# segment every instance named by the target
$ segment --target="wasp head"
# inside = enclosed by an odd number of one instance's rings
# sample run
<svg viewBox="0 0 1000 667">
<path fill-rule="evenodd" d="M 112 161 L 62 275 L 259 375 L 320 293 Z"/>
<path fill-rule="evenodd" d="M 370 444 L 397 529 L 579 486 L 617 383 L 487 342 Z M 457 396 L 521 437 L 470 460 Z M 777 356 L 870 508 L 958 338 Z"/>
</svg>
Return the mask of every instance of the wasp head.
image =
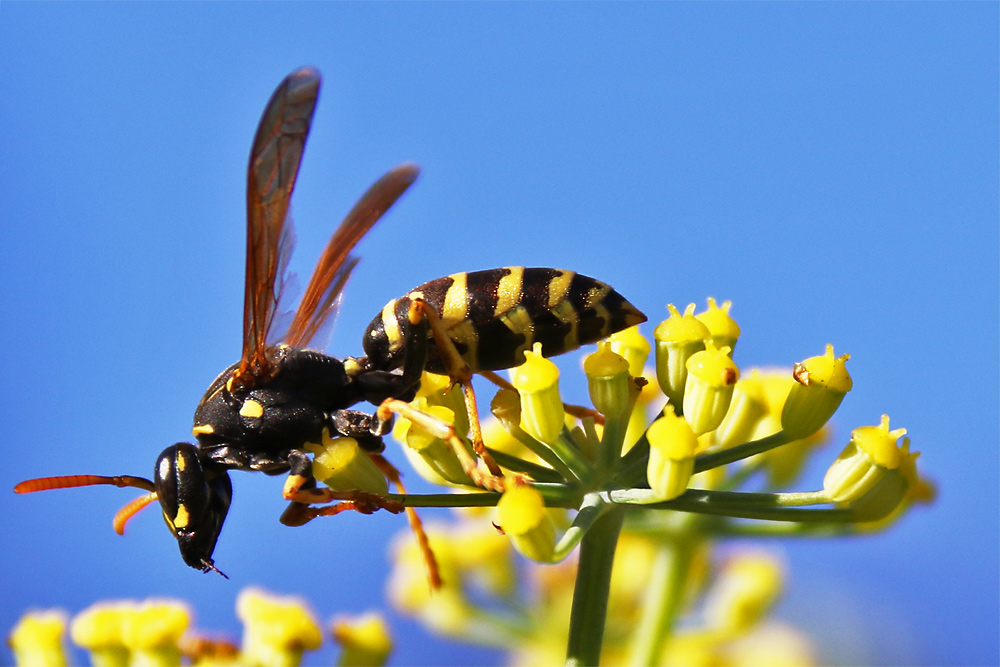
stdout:
<svg viewBox="0 0 1000 667">
<path fill-rule="evenodd" d="M 212 554 L 232 499 L 232 486 L 226 470 L 217 470 L 203 466 L 199 448 L 187 443 L 178 443 L 165 449 L 157 459 L 154 475 L 155 490 L 166 522 L 177 540 L 182 557 L 189 566 L 206 572 L 211 571 L 222 573 L 214 565 Z"/>
</svg>

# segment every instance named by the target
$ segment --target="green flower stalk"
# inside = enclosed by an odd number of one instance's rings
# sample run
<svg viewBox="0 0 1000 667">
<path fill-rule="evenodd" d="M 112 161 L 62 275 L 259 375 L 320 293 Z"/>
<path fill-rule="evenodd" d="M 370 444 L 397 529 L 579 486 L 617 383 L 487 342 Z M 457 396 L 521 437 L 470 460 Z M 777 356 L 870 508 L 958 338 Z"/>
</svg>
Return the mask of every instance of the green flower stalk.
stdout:
<svg viewBox="0 0 1000 667">
<path fill-rule="evenodd" d="M 690 303 L 682 316 L 673 304 L 668 304 L 669 317 L 658 325 L 653 333 L 656 343 L 656 374 L 660 388 L 673 405 L 681 407 L 685 390 L 688 372 L 687 361 L 694 354 L 705 349 L 705 340 L 711 338 L 711 333 L 706 325 L 694 316 L 695 304 Z"/>
<path fill-rule="evenodd" d="M 795 365 L 793 375 L 797 384 L 793 385 L 785 402 L 781 417 L 782 428 L 790 439 L 804 438 L 818 431 L 835 413 L 847 392 L 852 388 L 852 380 L 844 365 L 851 355 L 845 354 L 835 358 L 832 344 L 828 344 L 824 355 L 813 357 Z"/>
</svg>

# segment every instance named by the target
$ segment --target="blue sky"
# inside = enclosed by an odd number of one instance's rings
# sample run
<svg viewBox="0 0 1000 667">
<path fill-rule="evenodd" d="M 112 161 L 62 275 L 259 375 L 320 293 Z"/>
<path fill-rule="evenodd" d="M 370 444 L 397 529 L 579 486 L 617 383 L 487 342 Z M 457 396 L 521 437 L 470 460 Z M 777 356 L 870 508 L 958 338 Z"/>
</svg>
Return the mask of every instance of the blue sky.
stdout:
<svg viewBox="0 0 1000 667">
<path fill-rule="evenodd" d="M 783 544 L 794 577 L 781 613 L 823 639 L 831 660 L 880 664 L 995 664 L 998 660 L 998 12 L 996 3 L 490 3 L 1 3 L 0 13 L 0 286 L 5 322 L 0 333 L 2 489 L 33 476 L 82 472 L 148 475 L 161 448 L 189 436 L 192 411 L 211 378 L 240 355 L 246 154 L 264 102 L 285 73 L 307 63 L 322 70 L 324 85 L 293 203 L 298 242 L 292 268 L 305 277 L 337 221 L 373 179 L 402 160 L 421 164 L 421 179 L 359 247 L 363 259 L 348 288 L 330 352 L 360 355 L 360 332 L 385 302 L 420 282 L 453 272 L 517 264 L 570 268 L 608 281 L 658 322 L 667 304 L 730 298 L 743 331 L 736 357 L 741 365 L 784 365 L 821 352 L 827 342 L 850 354 L 855 387 L 836 417 L 840 436 L 887 413 L 910 433 L 922 469 L 940 484 L 940 500 L 880 537 Z M 75 613 L 98 598 L 173 595 L 192 601 L 201 627 L 236 633 L 233 599 L 245 583 L 312 598 L 321 617 L 380 606 L 386 540 L 404 524 L 394 517 L 346 517 L 292 531 L 279 525 L 280 481 L 237 472 L 234 505 L 215 555 L 232 582 L 188 569 L 154 511 L 137 517 L 124 540 L 110 532 L 110 517 L 132 494 L 107 487 L 23 497 L 0 493 L 4 630 L 28 607 L 61 606 Z M 403 619 L 393 618 L 401 642 L 394 664 L 493 664 L 499 657 L 487 651 L 450 649 Z M 866 643 L 838 655 L 839 631 L 859 631 Z"/>
</svg>

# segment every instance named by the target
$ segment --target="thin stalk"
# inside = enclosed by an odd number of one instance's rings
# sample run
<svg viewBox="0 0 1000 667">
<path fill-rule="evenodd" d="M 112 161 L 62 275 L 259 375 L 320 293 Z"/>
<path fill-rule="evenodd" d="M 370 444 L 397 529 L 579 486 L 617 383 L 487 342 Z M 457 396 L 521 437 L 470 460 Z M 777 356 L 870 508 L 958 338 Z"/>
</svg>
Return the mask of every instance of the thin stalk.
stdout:
<svg viewBox="0 0 1000 667">
<path fill-rule="evenodd" d="M 658 546 L 641 615 L 627 664 L 633 667 L 652 667 L 659 664 L 664 649 L 672 634 L 675 622 L 682 606 L 687 578 L 695 546 L 693 538 L 682 537 L 681 539 L 661 542 Z"/>
<path fill-rule="evenodd" d="M 619 534 L 625 515 L 626 507 L 614 507 L 604 513 L 597 519 L 581 541 L 580 555 L 571 613 L 566 666 L 587 666 L 599 664 L 604 633 L 612 567 Z"/>
</svg>

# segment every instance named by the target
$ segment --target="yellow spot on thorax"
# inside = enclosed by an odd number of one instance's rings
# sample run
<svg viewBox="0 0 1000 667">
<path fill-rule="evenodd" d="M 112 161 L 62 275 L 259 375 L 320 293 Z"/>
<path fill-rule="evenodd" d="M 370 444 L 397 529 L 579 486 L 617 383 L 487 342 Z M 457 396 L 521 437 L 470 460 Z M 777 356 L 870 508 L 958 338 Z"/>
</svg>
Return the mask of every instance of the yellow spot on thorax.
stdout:
<svg viewBox="0 0 1000 667">
<path fill-rule="evenodd" d="M 258 418 L 262 417 L 264 411 L 262 405 L 258 402 L 252 399 L 247 399 L 242 405 L 239 412 L 240 416 L 251 418 Z"/>
<path fill-rule="evenodd" d="M 202 435 L 210 435 L 214 433 L 214 429 L 212 425 L 208 424 L 204 424 L 202 425 L 197 425 L 193 427 L 192 431 L 195 437 Z"/>
</svg>

